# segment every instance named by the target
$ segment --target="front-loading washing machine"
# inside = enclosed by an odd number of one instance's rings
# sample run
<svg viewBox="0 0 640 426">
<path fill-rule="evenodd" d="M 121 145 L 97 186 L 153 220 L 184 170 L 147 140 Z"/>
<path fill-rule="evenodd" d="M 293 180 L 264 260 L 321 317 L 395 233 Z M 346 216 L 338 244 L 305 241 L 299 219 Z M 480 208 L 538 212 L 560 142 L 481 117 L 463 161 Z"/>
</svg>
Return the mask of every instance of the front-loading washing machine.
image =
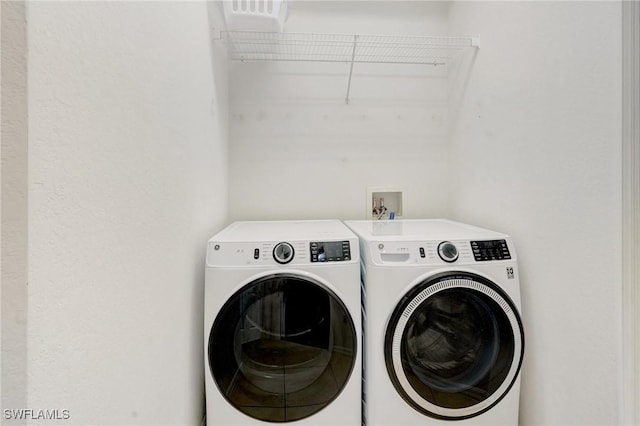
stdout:
<svg viewBox="0 0 640 426">
<path fill-rule="evenodd" d="M 346 221 L 360 239 L 361 249 L 365 325 L 363 337 L 365 348 L 363 373 L 364 415 L 367 424 L 376 426 L 441 425 L 448 423 L 471 425 L 518 425 L 520 370 L 524 354 L 524 334 L 520 311 L 521 306 L 517 257 L 511 238 L 504 234 L 446 220 L 400 220 L 396 221 Z"/>
<path fill-rule="evenodd" d="M 205 353 L 205 383 L 207 422 L 208 426 L 257 425 L 279 422 L 307 425 L 360 425 L 361 419 L 361 314 L 359 248 L 357 238 L 340 220 L 288 221 L 235 222 L 209 240 L 206 254 L 204 339 Z"/>
</svg>

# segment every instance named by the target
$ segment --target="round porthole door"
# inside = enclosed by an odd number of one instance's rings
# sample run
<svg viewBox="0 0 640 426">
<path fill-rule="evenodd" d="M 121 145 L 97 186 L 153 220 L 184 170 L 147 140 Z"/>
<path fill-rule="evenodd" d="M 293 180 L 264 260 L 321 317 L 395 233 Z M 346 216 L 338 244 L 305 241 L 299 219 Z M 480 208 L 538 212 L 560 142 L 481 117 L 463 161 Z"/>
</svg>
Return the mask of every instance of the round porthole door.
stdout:
<svg viewBox="0 0 640 426">
<path fill-rule="evenodd" d="M 441 419 L 462 419 L 479 415 L 497 404 L 512 387 L 519 373 L 524 353 L 524 334 L 521 320 L 516 308 L 507 295 L 492 282 L 475 274 L 464 273 L 449 273 L 429 278 L 416 286 L 399 303 L 390 319 L 385 336 L 385 358 L 388 373 L 397 391 L 410 406 L 428 416 Z"/>
<path fill-rule="evenodd" d="M 309 417 L 330 404 L 347 384 L 355 363 L 357 339 L 355 327 L 345 305 L 334 293 L 321 283 L 310 278 L 291 274 L 274 274 L 252 281 L 229 298 L 215 320 L 209 336 L 208 357 L 210 370 L 219 390 L 228 402 L 240 411 L 253 418 L 271 422 L 289 422 Z"/>
</svg>

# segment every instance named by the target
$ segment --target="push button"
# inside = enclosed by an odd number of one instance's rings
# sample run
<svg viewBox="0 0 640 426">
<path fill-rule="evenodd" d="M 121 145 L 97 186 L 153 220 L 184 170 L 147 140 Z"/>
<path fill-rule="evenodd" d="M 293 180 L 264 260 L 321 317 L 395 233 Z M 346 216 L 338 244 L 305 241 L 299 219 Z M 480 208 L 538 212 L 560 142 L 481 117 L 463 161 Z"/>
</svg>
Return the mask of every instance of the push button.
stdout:
<svg viewBox="0 0 640 426">
<path fill-rule="evenodd" d="M 255 260 L 259 259 L 260 255 L 259 249 L 257 248 L 254 249 L 254 252 L 253 256 Z"/>
</svg>

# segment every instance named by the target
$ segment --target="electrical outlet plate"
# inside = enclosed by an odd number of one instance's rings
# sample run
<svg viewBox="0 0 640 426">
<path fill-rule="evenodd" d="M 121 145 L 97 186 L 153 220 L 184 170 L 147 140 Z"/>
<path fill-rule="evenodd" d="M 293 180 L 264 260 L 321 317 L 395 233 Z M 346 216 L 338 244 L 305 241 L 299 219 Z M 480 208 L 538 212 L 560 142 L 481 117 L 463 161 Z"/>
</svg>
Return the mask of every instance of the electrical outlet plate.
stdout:
<svg viewBox="0 0 640 426">
<path fill-rule="evenodd" d="M 394 187 L 369 187 L 367 189 L 366 204 L 366 218 L 383 220 L 390 219 L 390 213 L 394 212 L 395 218 L 400 218 L 406 214 L 405 208 L 406 202 L 406 191 L 404 188 Z M 380 200 L 384 199 L 384 207 L 386 207 L 386 211 L 378 213 L 374 213 L 374 206 L 380 207 Z"/>
</svg>

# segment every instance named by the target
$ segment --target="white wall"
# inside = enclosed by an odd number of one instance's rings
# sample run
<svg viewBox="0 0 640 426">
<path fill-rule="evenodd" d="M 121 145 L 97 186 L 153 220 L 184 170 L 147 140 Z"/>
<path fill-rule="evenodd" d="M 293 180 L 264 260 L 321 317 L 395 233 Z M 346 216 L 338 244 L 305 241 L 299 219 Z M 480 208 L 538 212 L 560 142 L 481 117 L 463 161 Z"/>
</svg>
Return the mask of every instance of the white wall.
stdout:
<svg viewBox="0 0 640 426">
<path fill-rule="evenodd" d="M 24 2 L 13 1 L 0 3 L 1 48 L 0 84 L 1 158 L 0 189 L 1 203 L 0 273 L 1 309 L 0 407 L 26 407 L 26 384 L 27 284 L 27 166 L 27 96 L 26 59 L 27 45 Z"/>
<path fill-rule="evenodd" d="M 611 425 L 620 422 L 621 290 L 621 185 L 620 178 L 621 104 L 620 81 L 621 67 L 620 4 L 616 2 L 460 2 L 451 8 L 450 31 L 479 34 L 482 46 L 474 64 L 452 136 L 452 163 L 457 175 L 452 213 L 457 219 L 504 231 L 513 235 L 520 261 L 526 334 L 526 356 L 522 378 L 521 423 L 540 425 Z"/>
<path fill-rule="evenodd" d="M 230 219 L 364 218 L 367 210 L 366 192 L 368 187 L 397 187 L 405 189 L 405 217 L 442 216 L 448 210 L 449 194 L 440 177 L 447 172 L 447 97 L 446 70 L 427 66 L 407 66 L 355 64 L 352 82 L 350 105 L 345 104 L 349 64 L 287 63 L 233 63 L 230 84 Z M 309 32 L 355 34 L 445 34 L 448 5 L 436 2 L 365 2 L 295 1 L 284 29 L 289 32 Z"/>
<path fill-rule="evenodd" d="M 199 2 L 28 2 L 29 77 L 29 251 L 28 408 L 68 409 L 72 418 L 62 424 L 200 425 L 203 409 L 202 321 L 203 267 L 206 240 L 226 222 L 227 179 L 226 174 L 227 106 L 225 59 L 212 56 L 207 3 Z"/>
</svg>

